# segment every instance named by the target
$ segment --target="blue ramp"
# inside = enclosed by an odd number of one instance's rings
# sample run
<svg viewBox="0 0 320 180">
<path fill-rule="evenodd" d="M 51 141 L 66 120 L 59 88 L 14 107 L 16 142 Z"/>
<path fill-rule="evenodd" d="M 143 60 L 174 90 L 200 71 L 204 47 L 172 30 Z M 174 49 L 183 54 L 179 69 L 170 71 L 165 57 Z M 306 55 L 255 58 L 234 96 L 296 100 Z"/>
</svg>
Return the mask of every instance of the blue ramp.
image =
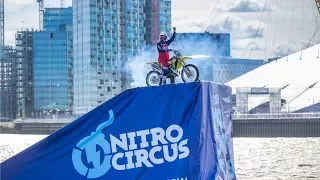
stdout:
<svg viewBox="0 0 320 180">
<path fill-rule="evenodd" d="M 63 128 L 25 150 L 7 160 L 1 164 L 1 180 L 30 180 L 43 179 L 48 180 L 52 179 L 57 180 L 70 179 L 75 180 L 98 179 L 137 180 L 165 180 L 169 179 L 190 180 L 202 180 L 215 179 L 232 180 L 236 179 L 234 169 L 232 140 L 231 101 L 231 87 L 215 84 L 208 82 L 193 83 L 131 89 L 124 92 L 94 109 Z"/>
</svg>

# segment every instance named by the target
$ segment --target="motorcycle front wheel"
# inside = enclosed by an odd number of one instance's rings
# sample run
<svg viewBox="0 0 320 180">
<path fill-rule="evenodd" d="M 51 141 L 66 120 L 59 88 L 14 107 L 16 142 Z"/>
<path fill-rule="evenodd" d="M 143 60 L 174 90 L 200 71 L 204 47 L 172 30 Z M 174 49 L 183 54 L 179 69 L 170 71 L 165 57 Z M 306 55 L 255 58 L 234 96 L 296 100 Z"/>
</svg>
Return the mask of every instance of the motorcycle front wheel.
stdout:
<svg viewBox="0 0 320 180">
<path fill-rule="evenodd" d="M 195 65 L 191 64 L 187 64 L 187 65 L 183 67 L 183 69 L 181 73 L 181 77 L 184 83 L 185 82 L 195 82 L 199 80 L 199 71 L 197 67 Z"/>
<path fill-rule="evenodd" d="M 149 86 L 160 86 L 162 83 L 161 73 L 158 71 L 151 71 L 147 74 L 146 79 L 146 84 Z"/>
</svg>

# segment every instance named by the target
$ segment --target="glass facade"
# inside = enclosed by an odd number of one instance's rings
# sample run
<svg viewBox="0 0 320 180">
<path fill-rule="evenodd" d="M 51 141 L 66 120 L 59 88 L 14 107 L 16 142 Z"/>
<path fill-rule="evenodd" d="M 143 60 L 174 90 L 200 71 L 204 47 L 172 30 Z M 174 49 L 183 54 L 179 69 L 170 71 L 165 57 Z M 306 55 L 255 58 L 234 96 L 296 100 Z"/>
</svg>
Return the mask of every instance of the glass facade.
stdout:
<svg viewBox="0 0 320 180">
<path fill-rule="evenodd" d="M 165 32 L 169 35 L 171 35 L 172 31 L 171 26 L 171 0 L 146 0 L 145 8 L 144 9 L 146 18 L 145 21 L 145 29 L 146 27 L 145 38 L 146 44 L 154 47 L 159 40 L 159 35 L 161 32 Z"/>
<path fill-rule="evenodd" d="M 123 88 L 123 82 L 126 78 L 127 74 L 122 71 L 127 59 L 135 55 L 141 46 L 145 45 L 144 36 L 145 31 L 144 26 L 144 11 L 145 0 L 124 0 L 120 2 L 116 0 L 104 1 L 80 0 L 73 0 L 73 20 L 74 58 L 73 62 L 74 68 L 74 84 L 73 88 L 74 96 L 73 114 L 83 114 L 87 112 L 91 109 L 122 92 Z"/>
<path fill-rule="evenodd" d="M 145 16 L 144 12 L 145 2 L 144 0 L 125 0 L 121 13 L 124 18 L 120 23 L 121 24 L 120 31 L 122 31 L 123 37 L 121 41 L 121 48 L 122 52 L 121 53 L 122 57 L 121 58 L 121 63 L 122 61 L 121 67 L 125 67 L 127 60 L 132 59 L 141 49 L 141 48 L 145 46 L 145 40 L 144 36 L 145 32 Z M 132 81 L 132 73 L 127 70 L 121 69 L 122 85 L 122 90 L 130 89 L 130 84 Z"/>
<path fill-rule="evenodd" d="M 61 112 L 71 111 L 72 107 L 72 81 L 73 44 L 72 20 L 72 8 L 50 8 L 45 10 L 44 17 L 44 27 L 45 31 L 33 33 L 33 59 L 34 81 L 34 108 L 36 111 Z M 56 17 L 60 17 L 57 20 Z"/>
<path fill-rule="evenodd" d="M 171 23 L 171 0 L 160 0 L 159 15 L 159 33 L 161 32 L 165 32 L 170 35 L 172 34 Z"/>
<path fill-rule="evenodd" d="M 72 24 L 72 8 L 70 7 L 68 8 L 46 8 L 43 14 L 43 30 L 46 31 L 59 31 L 61 30 L 64 31 L 60 28 L 62 28 L 67 24 Z"/>
<path fill-rule="evenodd" d="M 5 46 L 4 49 L 4 53 L 2 57 L 1 59 L 0 57 L 0 120 L 7 121 L 15 119 L 17 116 L 17 95 L 16 91 L 17 87 L 17 75 L 16 77 L 17 68 L 16 70 L 17 65 L 16 50 L 9 46 Z"/>
<path fill-rule="evenodd" d="M 17 31 L 15 36 L 16 40 L 17 62 L 17 116 L 22 118 L 27 117 L 33 117 L 34 113 L 34 107 L 33 76 L 33 63 L 32 56 L 33 58 L 32 45 L 32 36 L 34 31 L 26 30 L 21 31 Z"/>
<path fill-rule="evenodd" d="M 38 32 L 33 34 L 33 45 L 34 55 L 33 59 L 34 65 L 34 82 L 35 110 L 51 110 L 55 109 L 62 110 L 66 110 L 67 108 L 67 66 L 66 59 L 67 53 L 66 42 L 66 32 Z"/>
<path fill-rule="evenodd" d="M 213 82 L 221 83 L 225 83 L 242 75 L 259 67 L 264 64 L 263 60 L 242 59 L 222 58 L 223 59 L 219 59 L 219 61 L 215 61 L 213 65 Z"/>
<path fill-rule="evenodd" d="M 125 18 L 124 27 L 123 25 L 124 31 L 124 41 L 125 47 L 124 45 L 125 51 L 124 49 L 125 56 L 126 54 L 128 58 L 131 56 L 135 56 L 140 48 L 145 45 L 144 36 L 145 32 L 144 23 L 145 19 L 144 12 L 145 1 L 143 0 L 125 0 L 125 4 L 123 10 L 123 14 Z"/>
</svg>

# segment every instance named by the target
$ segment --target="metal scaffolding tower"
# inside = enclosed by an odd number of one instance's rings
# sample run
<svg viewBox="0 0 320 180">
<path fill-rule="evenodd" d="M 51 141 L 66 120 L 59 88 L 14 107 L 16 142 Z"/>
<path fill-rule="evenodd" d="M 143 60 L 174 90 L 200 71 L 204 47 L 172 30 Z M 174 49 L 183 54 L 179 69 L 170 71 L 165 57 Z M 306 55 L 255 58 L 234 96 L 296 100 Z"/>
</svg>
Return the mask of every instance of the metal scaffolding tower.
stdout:
<svg viewBox="0 0 320 180">
<path fill-rule="evenodd" d="M 43 20 L 44 6 L 44 0 L 37 0 L 37 1 L 39 4 L 39 30 L 42 31 L 43 29 Z"/>
<path fill-rule="evenodd" d="M 0 0 L 0 54 L 1 52 L 0 56 L 1 58 L 3 54 L 4 42 L 4 0 Z"/>
</svg>

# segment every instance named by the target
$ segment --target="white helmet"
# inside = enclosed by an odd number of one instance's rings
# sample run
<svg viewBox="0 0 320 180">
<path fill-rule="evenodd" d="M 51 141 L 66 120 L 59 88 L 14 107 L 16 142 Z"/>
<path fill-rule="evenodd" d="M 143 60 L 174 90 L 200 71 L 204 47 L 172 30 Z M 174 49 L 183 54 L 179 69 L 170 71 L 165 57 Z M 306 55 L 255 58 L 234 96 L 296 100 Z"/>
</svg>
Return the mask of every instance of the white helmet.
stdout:
<svg viewBox="0 0 320 180">
<path fill-rule="evenodd" d="M 163 33 L 160 33 L 159 37 L 161 38 L 162 36 L 166 36 L 167 38 L 167 34 L 165 32 L 161 32 Z"/>
</svg>

